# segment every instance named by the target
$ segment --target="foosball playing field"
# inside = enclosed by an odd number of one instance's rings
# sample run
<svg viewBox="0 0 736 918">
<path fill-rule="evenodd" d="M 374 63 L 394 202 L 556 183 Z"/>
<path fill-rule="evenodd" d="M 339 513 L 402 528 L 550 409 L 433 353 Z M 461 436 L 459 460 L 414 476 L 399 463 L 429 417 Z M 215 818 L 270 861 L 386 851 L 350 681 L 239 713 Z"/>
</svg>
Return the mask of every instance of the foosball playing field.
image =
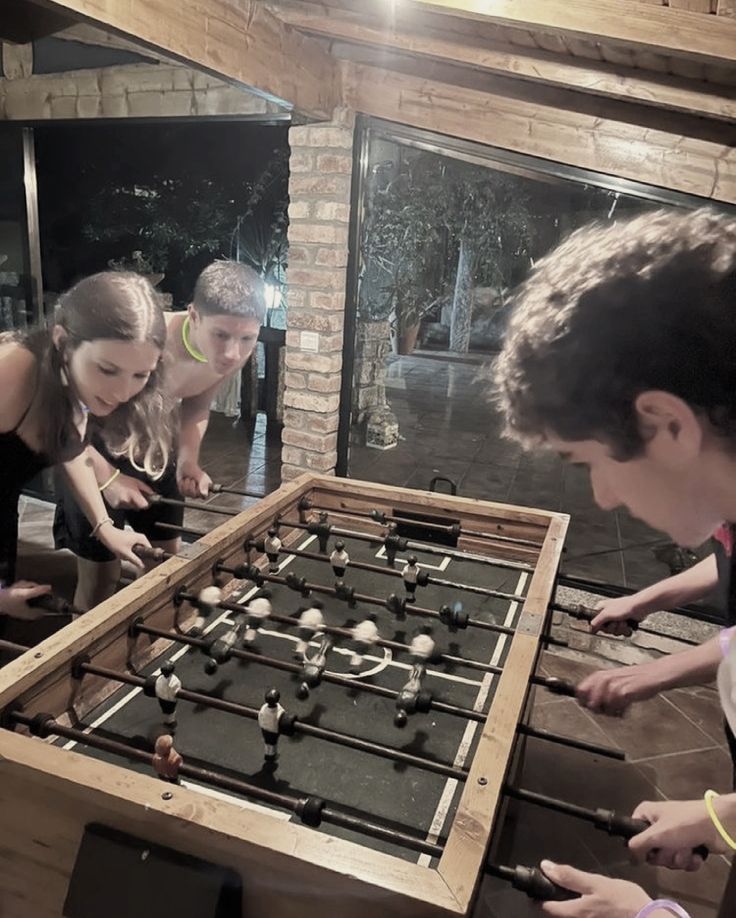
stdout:
<svg viewBox="0 0 736 918">
<path fill-rule="evenodd" d="M 176 883 L 183 915 L 276 916 L 336 914 L 347 915 L 469 915 L 479 880 L 486 869 L 537 895 L 556 895 L 536 872 L 493 862 L 492 837 L 507 795 L 559 808 L 566 802 L 534 799 L 513 783 L 513 760 L 523 753 L 525 706 L 531 685 L 569 695 L 575 690 L 560 680 L 534 676 L 567 523 L 563 515 L 318 476 L 304 476 L 209 532 L 117 595 L 0 670 L 1 829 L 15 838 L 13 863 L 0 866 L 3 915 L 92 917 L 104 904 L 108 918 L 115 918 L 116 902 L 103 900 L 95 882 L 112 853 L 130 855 L 129 894 L 142 882 Z M 609 811 L 575 813 L 617 834 L 632 834 L 632 826 Z M 616 750 L 592 747 L 571 737 L 542 736 L 591 754 L 618 756 Z"/>
</svg>

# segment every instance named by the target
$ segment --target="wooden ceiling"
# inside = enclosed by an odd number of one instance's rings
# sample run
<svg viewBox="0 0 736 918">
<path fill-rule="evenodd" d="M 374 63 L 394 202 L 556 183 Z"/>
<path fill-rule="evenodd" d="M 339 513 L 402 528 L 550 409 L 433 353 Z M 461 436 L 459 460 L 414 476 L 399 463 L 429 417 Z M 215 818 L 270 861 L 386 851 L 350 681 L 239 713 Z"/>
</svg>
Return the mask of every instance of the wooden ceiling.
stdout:
<svg viewBox="0 0 736 918">
<path fill-rule="evenodd" d="M 711 12 L 720 0 L 669 0 L 669 7 L 658 0 L 504 0 L 483 3 L 472 0 L 320 0 L 271 0 L 269 7 L 276 17 L 302 34 L 320 40 L 333 56 L 356 63 L 367 63 L 406 71 L 407 64 L 441 63 L 463 69 L 576 92 L 726 120 L 736 120 L 736 19 L 726 16 L 727 8 L 721 0 L 721 17 Z"/>
</svg>

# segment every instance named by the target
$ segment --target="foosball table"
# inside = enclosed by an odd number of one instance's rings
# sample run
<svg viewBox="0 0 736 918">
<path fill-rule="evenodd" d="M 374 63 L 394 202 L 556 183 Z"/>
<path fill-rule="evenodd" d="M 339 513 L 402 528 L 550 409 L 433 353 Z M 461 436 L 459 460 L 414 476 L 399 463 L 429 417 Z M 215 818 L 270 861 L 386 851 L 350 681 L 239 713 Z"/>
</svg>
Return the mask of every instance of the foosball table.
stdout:
<svg viewBox="0 0 736 918">
<path fill-rule="evenodd" d="M 469 916 L 480 879 L 487 869 L 536 895 L 553 895 L 537 871 L 488 864 L 489 850 L 506 794 L 524 795 L 508 783 L 519 740 L 534 732 L 525 723 L 526 700 L 533 685 L 572 695 L 563 681 L 535 676 L 536 659 L 546 640 L 551 598 L 568 522 L 566 515 L 307 474 L 257 502 L 163 560 L 144 576 L 0 670 L 0 914 L 5 918 L 93 918 L 159 914 L 258 917 Z M 595 811 L 590 818 L 618 835 L 634 834 L 606 811 Z M 547 738 L 613 756 L 570 738 Z"/>
</svg>

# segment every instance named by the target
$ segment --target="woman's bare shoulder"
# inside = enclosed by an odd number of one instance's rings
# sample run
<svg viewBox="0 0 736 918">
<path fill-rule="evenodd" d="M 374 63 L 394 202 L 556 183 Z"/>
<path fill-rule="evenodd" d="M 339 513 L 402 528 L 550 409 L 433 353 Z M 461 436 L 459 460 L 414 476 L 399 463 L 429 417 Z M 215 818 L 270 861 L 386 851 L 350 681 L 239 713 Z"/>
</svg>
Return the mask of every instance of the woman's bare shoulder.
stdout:
<svg viewBox="0 0 736 918">
<path fill-rule="evenodd" d="M 36 358 L 27 348 L 17 341 L 12 340 L 3 342 L 0 338 L 0 401 L 0 429 L 5 430 L 12 429 L 33 399 L 36 376 Z"/>
</svg>

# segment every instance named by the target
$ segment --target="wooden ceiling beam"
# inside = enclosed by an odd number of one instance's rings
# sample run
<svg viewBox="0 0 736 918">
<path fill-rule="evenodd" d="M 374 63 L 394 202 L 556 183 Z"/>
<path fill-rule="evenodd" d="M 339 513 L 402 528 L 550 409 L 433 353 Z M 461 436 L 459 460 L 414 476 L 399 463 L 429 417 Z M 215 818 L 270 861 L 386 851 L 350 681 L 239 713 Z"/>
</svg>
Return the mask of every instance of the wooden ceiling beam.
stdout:
<svg viewBox="0 0 736 918">
<path fill-rule="evenodd" d="M 325 15 L 324 7 L 284 3 L 272 7 L 282 21 L 306 34 L 362 47 L 400 52 L 445 63 L 452 63 L 482 71 L 608 98 L 622 99 L 660 108 L 732 121 L 736 121 L 736 95 L 713 85 L 662 74 L 650 75 L 647 71 L 627 69 L 603 62 L 592 63 L 568 55 L 564 57 L 539 50 L 525 53 L 517 48 L 470 34 L 456 34 L 411 28 L 401 19 L 382 28 L 353 14 L 341 14 L 335 9 Z M 340 57 L 340 48 L 333 48 L 333 53 Z"/>
<path fill-rule="evenodd" d="M 691 137 L 669 130 L 653 128 L 607 116 L 603 110 L 597 113 L 579 112 L 486 91 L 461 87 L 437 80 L 347 62 L 343 64 L 346 102 L 358 112 L 443 134 L 649 184 L 736 204 L 736 149 L 724 125 L 724 141 Z"/>
<path fill-rule="evenodd" d="M 727 17 L 721 18 L 628 0 L 397 0 L 402 9 L 433 13 L 504 26 L 618 44 L 626 47 L 685 57 L 707 63 L 733 64 L 736 54 L 736 24 Z M 382 8 L 387 11 L 390 4 L 375 1 L 369 5 L 374 13 Z"/>
<path fill-rule="evenodd" d="M 329 119 L 340 102 L 339 68 L 320 43 L 285 26 L 258 0 L 124 0 L 40 0 L 45 8 L 66 13 L 186 64 L 243 87 L 278 105 L 292 109 L 306 117 L 320 120 Z"/>
</svg>

